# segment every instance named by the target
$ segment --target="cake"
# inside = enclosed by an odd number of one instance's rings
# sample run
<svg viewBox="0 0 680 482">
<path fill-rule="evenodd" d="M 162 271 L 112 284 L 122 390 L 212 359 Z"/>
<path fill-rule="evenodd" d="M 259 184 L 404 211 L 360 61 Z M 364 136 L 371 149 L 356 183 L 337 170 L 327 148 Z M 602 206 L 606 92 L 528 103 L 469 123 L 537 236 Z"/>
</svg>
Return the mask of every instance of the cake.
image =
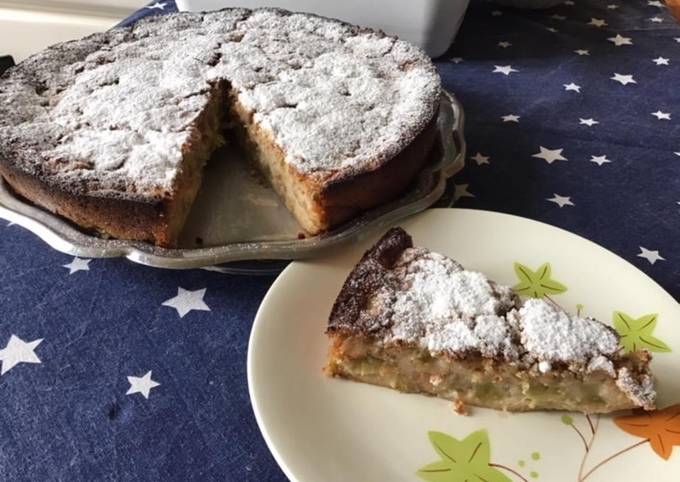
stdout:
<svg viewBox="0 0 680 482">
<path fill-rule="evenodd" d="M 336 20 L 272 9 L 229 9 L 206 13 L 180 13 L 148 17 L 135 25 L 52 46 L 8 70 L 0 79 L 0 174 L 18 194 L 86 229 L 121 239 L 150 241 L 162 246 L 174 246 L 200 185 L 204 165 L 226 135 L 237 140 L 273 186 L 303 228 L 308 234 L 319 234 L 402 193 L 426 163 L 434 143 L 441 84 L 432 62 L 419 48 L 378 31 L 352 26 Z"/>
<path fill-rule="evenodd" d="M 569 314 L 548 301 L 531 298 L 523 301 L 509 288 L 493 282 L 480 273 L 466 270 L 451 258 L 413 245 L 411 237 L 402 229 L 396 228 L 386 233 L 363 257 L 349 275 L 331 311 L 327 332 L 330 342 L 330 352 L 325 370 L 328 375 L 452 400 L 461 409 L 466 404 L 510 411 L 559 410 L 600 413 L 633 408 L 654 409 L 656 396 L 650 369 L 650 355 L 645 350 L 623 354 L 619 347 L 619 337 L 612 328 L 596 320 Z"/>
</svg>

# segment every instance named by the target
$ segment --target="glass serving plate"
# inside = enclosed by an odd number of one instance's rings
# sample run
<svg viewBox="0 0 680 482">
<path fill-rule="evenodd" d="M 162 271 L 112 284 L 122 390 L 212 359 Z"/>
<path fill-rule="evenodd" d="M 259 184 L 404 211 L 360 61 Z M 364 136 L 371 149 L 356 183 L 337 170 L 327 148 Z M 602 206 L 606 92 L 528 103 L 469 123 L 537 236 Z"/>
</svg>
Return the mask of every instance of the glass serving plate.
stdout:
<svg viewBox="0 0 680 482">
<path fill-rule="evenodd" d="M 205 268 L 227 273 L 266 274 L 280 271 L 285 261 L 318 255 L 330 247 L 359 238 L 367 232 L 389 225 L 401 218 L 417 213 L 436 203 L 446 191 L 447 179 L 464 167 L 465 145 L 463 134 L 464 113 L 461 106 L 452 94 L 444 92 L 437 121 L 438 141 L 430 162 L 420 173 L 410 189 L 394 201 L 370 210 L 329 232 L 308 238 L 275 193 L 237 152 L 222 150 L 215 153 L 207 166 L 202 186 L 185 226 L 177 249 L 160 248 L 148 243 L 106 239 L 82 230 L 60 217 L 35 206 L 14 194 L 4 181 L 0 182 L 0 216 L 33 232 L 53 248 L 64 253 L 86 258 L 124 257 L 134 262 L 155 267 L 176 269 Z"/>
</svg>

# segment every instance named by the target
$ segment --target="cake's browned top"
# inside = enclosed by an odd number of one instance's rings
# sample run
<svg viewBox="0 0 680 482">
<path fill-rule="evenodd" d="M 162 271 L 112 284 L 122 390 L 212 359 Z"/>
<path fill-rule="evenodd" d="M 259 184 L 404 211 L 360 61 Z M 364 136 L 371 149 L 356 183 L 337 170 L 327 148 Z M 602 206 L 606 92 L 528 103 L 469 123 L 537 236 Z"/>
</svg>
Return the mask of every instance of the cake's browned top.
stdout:
<svg viewBox="0 0 680 482">
<path fill-rule="evenodd" d="M 0 78 L 0 160 L 71 193 L 144 200 L 163 198 L 172 188 L 185 150 L 193 139 L 191 125 L 209 101 L 210 85 L 223 81 L 230 85 L 241 104 L 251 111 L 256 122 L 269 132 L 284 152 L 286 161 L 299 173 L 312 176 L 319 182 L 354 175 L 379 167 L 409 144 L 433 117 L 438 105 L 440 82 L 432 63 L 419 48 L 378 32 L 311 15 L 274 10 L 229 9 L 207 13 L 180 13 L 147 18 L 132 26 L 53 46 L 21 63 Z"/>
<path fill-rule="evenodd" d="M 413 247 L 411 237 L 399 227 L 387 232 L 381 240 L 367 252 L 348 277 L 332 310 L 327 332 L 367 336 L 379 343 L 415 345 L 428 350 L 433 356 L 444 355 L 453 358 L 477 356 L 515 364 L 543 373 L 555 370 L 569 370 L 577 373 L 604 372 L 615 378 L 619 387 L 641 406 L 653 407 L 655 396 L 652 380 L 645 366 L 640 373 L 631 373 L 630 364 L 619 350 L 619 337 L 613 329 L 596 320 L 572 315 L 543 300 L 531 299 L 522 302 L 509 288 L 490 281 L 483 274 L 466 270 L 449 258 L 422 248 Z"/>
</svg>

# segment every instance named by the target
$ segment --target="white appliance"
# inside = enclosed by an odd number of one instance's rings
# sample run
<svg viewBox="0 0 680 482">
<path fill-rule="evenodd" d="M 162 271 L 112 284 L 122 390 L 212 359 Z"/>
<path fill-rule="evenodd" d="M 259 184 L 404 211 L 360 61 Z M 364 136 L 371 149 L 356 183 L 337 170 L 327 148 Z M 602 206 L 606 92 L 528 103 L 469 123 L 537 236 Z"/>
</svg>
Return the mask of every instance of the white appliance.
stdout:
<svg viewBox="0 0 680 482">
<path fill-rule="evenodd" d="M 437 57 L 445 53 L 455 37 L 467 7 L 469 0 L 176 0 L 178 8 L 183 11 L 206 11 L 229 7 L 276 7 L 292 11 L 309 12 L 346 21 L 350 23 L 379 29 L 421 46 L 430 56 Z"/>
<path fill-rule="evenodd" d="M 143 0 L 0 0 L 0 55 L 12 55 L 17 62 L 51 44 L 79 38 L 95 32 L 107 30 L 144 4 Z"/>
</svg>

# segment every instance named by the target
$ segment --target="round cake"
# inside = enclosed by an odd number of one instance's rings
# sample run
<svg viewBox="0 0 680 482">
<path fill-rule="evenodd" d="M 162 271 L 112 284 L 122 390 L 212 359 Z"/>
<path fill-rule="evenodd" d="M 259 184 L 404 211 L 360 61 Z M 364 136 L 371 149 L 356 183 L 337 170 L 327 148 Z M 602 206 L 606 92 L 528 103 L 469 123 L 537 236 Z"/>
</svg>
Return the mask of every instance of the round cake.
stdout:
<svg viewBox="0 0 680 482">
<path fill-rule="evenodd" d="M 224 142 L 224 131 L 233 133 L 303 227 L 309 234 L 321 233 L 369 208 L 387 202 L 403 192 L 426 162 L 435 140 L 435 124 L 440 98 L 440 80 L 431 61 L 419 48 L 383 33 L 316 16 L 273 9 L 227 9 L 208 13 L 182 13 L 149 17 L 135 25 L 52 46 L 20 63 L 0 77 L 0 172 L 13 189 L 25 198 L 84 227 L 116 238 L 151 241 L 164 247 L 174 245 L 199 188 L 204 166 L 213 151 Z"/>
</svg>

